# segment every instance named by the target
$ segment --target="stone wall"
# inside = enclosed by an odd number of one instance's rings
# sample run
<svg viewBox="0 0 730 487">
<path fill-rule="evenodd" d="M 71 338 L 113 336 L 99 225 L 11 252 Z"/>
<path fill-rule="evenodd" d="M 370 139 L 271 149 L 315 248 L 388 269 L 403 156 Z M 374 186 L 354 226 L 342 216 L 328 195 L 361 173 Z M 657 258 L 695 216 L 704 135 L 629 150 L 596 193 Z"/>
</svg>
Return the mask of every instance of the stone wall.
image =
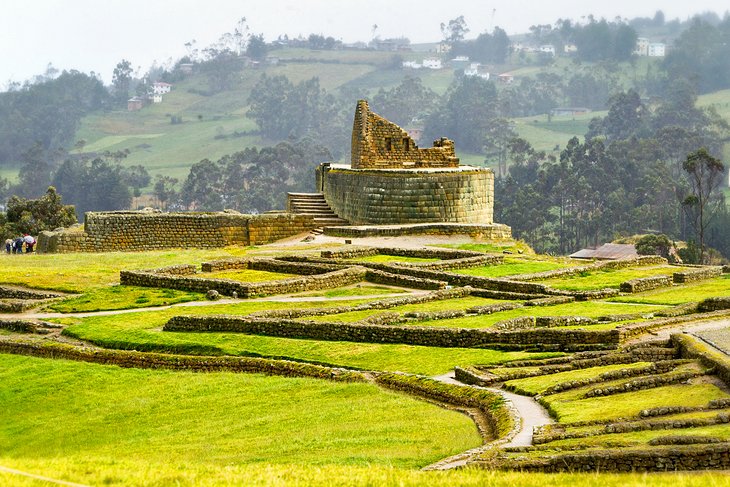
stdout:
<svg viewBox="0 0 730 487">
<path fill-rule="evenodd" d="M 286 213 L 251 215 L 224 212 L 212 213 L 166 213 L 146 211 L 124 211 L 120 212 L 90 212 L 85 215 L 84 231 L 40 232 L 37 251 L 48 253 L 128 251 L 138 251 L 171 248 L 212 248 L 233 245 L 259 245 L 307 231 L 315 227 L 312 216 Z"/>
<path fill-rule="evenodd" d="M 367 269 L 360 267 L 351 267 L 326 273 L 257 283 L 249 283 L 226 279 L 206 278 L 188 275 L 181 275 L 161 273 L 157 270 L 147 271 L 120 271 L 120 284 L 127 285 L 166 288 L 205 293 L 210 290 L 214 290 L 223 295 L 247 298 L 279 294 L 284 294 L 335 288 L 353 284 L 365 280 Z"/>
<path fill-rule="evenodd" d="M 363 374 L 356 371 L 288 360 L 253 357 L 200 356 L 118 350 L 84 348 L 56 342 L 34 342 L 0 341 L 0 353 L 7 353 L 48 358 L 58 358 L 130 368 L 165 369 L 206 372 L 219 371 L 259 373 L 292 377 L 309 377 L 330 380 L 354 382 L 362 382 L 367 381 Z"/>
<path fill-rule="evenodd" d="M 316 321 L 299 321 L 288 319 L 245 317 L 220 315 L 203 317 L 193 316 L 174 316 L 163 328 L 167 331 L 211 332 L 236 332 L 257 335 L 332 341 L 349 341 L 354 342 L 403 344 L 440 347 L 477 348 L 507 347 L 537 347 L 541 349 L 570 349 L 587 345 L 598 347 L 617 347 L 620 333 L 616 330 L 604 330 L 590 331 L 579 329 L 536 329 L 501 331 L 482 329 L 473 329 L 415 326 L 386 326 L 357 323 L 324 322 Z"/>
<path fill-rule="evenodd" d="M 354 225 L 365 224 L 381 224 L 385 225 L 400 224 L 453 222 L 458 223 L 493 224 L 493 197 L 494 175 L 491 169 L 464 166 L 448 169 L 399 170 L 395 169 L 385 170 L 351 169 L 344 165 L 324 164 L 319 167 L 322 191 L 328 204 L 337 215 Z"/>
<path fill-rule="evenodd" d="M 502 461 L 496 467 L 502 469 L 549 472 L 627 472 L 701 470 L 707 469 L 722 470 L 730 469 L 730 442 L 705 445 L 674 445 L 670 447 L 658 447 L 647 449 L 609 450 L 569 453 L 533 459 L 518 459 Z"/>
<path fill-rule="evenodd" d="M 702 267 L 680 272 L 676 272 L 672 275 L 675 283 L 686 283 L 718 277 L 723 274 L 722 267 L 718 266 L 706 267 Z"/>
<path fill-rule="evenodd" d="M 408 133 L 397 125 L 370 111 L 367 101 L 359 100 L 357 104 L 353 124 L 351 143 L 351 162 L 353 168 L 375 168 L 434 167 L 455 167 L 459 165 L 459 160 L 456 156 L 453 141 L 444 138 L 434 141 L 433 148 L 419 149 Z"/>
<path fill-rule="evenodd" d="M 659 288 L 672 286 L 673 281 L 671 276 L 652 276 L 654 277 L 639 278 L 626 281 L 620 284 L 620 291 L 627 293 L 637 293 Z"/>
</svg>

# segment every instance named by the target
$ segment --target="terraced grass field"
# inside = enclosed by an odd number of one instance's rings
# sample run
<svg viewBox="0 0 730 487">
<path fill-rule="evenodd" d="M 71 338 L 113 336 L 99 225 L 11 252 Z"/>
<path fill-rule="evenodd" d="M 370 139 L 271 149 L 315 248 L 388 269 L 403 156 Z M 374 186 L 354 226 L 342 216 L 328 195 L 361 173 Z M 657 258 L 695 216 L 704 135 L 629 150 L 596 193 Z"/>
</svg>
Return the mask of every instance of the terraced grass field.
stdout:
<svg viewBox="0 0 730 487">
<path fill-rule="evenodd" d="M 662 485 L 667 479 L 687 485 L 721 485 L 727 478 L 717 474 L 682 475 L 534 474 L 469 469 L 452 472 L 420 472 L 416 469 L 482 444 L 474 424 L 467 416 L 407 394 L 384 389 L 373 382 L 352 383 L 229 372 L 202 373 L 131 368 L 0 354 L 0 408 L 11 419 L 0 423 L 0 465 L 78 483 L 120 485 L 213 485 L 254 481 L 261 484 L 352 485 L 507 485 L 539 483 L 547 485 Z M 504 300 L 471 296 L 449 299 L 451 291 L 431 296 L 420 290 L 414 297 L 431 301 L 343 312 L 348 306 L 363 305 L 406 290 L 398 287 L 364 284 L 300 295 L 295 299 L 181 303 L 201 299 L 200 294 L 117 285 L 119 269 L 195 263 L 237 255 L 252 257 L 312 250 L 288 247 L 118 254 L 8 256 L 0 278 L 8 281 L 26 265 L 28 282 L 56 289 L 77 289 L 83 294 L 51 305 L 69 316 L 51 319 L 64 327 L 63 343 L 85 342 L 105 349 L 178 354 L 212 362 L 221 356 L 284 359 L 298 364 L 343 367 L 368 371 L 364 378 L 390 371 L 440 377 L 457 366 L 492 373 L 508 387 L 529 395 L 539 394 L 563 430 L 587 437 L 552 440 L 539 448 L 504 453 L 506 458 L 542 459 L 575 448 L 596 452 L 612 446 L 628 449 L 646 448 L 650 441 L 667 435 L 729 439 L 724 423 L 668 431 L 652 430 L 605 434 L 605 423 L 617 420 L 640 421 L 641 410 L 681 405 L 700 409 L 667 417 L 712 420 L 728 408 L 708 409 L 709 401 L 730 399 L 730 393 L 707 366 L 691 360 L 673 360 L 670 366 L 652 374 L 650 361 L 639 355 L 627 361 L 627 351 L 602 351 L 574 357 L 554 348 L 539 352 L 478 348 L 449 348 L 368 342 L 328 341 L 235 333 L 162 331 L 166 321 L 175 316 L 248 315 L 260 311 L 318 309 L 317 315 L 298 319 L 351 322 L 383 313 L 459 312 L 476 306 L 503 304 Z M 489 327 L 499 321 L 522 316 L 626 317 L 626 321 L 668 309 L 667 301 L 686 301 L 688 297 L 652 298 L 652 292 L 617 298 L 522 307 L 494 313 L 380 326 Z M 479 268 L 478 273 L 503 267 L 511 276 L 573 264 L 539 255 L 507 255 L 504 264 Z M 720 278 L 663 291 L 698 296 L 728 279 Z M 31 343 L 53 342 L 54 336 L 24 334 L 0 328 L 0 340 L 19 340 Z M 260 271 L 228 272 L 246 283 L 288 276 Z M 626 384 L 675 377 L 680 381 L 624 391 Z M 622 278 L 657 271 L 651 266 L 614 271 Z M 0 470 L 0 483 L 27 485 L 22 477 Z M 622 321 L 561 328 L 608 329 Z M 184 306 L 152 310 L 133 309 L 176 302 Z M 117 314 L 73 314 L 96 309 L 119 309 Z M 602 365 L 585 363 L 611 353 L 619 354 Z M 610 393 L 588 398 L 594 389 L 612 389 Z M 533 376 L 509 380 L 516 371 Z M 527 365 L 510 366 L 509 362 L 528 360 Z"/>
</svg>

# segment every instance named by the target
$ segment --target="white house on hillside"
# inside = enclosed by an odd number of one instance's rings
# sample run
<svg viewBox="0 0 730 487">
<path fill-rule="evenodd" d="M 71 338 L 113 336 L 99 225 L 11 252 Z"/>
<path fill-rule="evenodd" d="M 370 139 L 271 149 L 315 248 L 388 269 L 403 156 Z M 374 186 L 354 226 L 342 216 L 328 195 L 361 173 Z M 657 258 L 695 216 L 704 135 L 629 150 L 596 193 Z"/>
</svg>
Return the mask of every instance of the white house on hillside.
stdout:
<svg viewBox="0 0 730 487">
<path fill-rule="evenodd" d="M 428 58 L 424 59 L 422 64 L 423 68 L 438 70 L 438 69 L 442 69 L 442 62 L 440 59 L 436 58 Z"/>
<path fill-rule="evenodd" d="M 169 93 L 171 90 L 172 85 L 168 83 L 158 81 L 158 82 L 153 83 L 152 87 L 153 89 L 153 93 L 162 95 L 163 94 Z"/>
<path fill-rule="evenodd" d="M 664 57 L 666 52 L 666 45 L 663 43 L 649 43 L 647 55 L 650 57 Z"/>
<path fill-rule="evenodd" d="M 556 53 L 554 45 L 548 44 L 544 45 L 539 46 L 539 52 L 547 54 L 551 56 L 555 56 Z"/>
</svg>

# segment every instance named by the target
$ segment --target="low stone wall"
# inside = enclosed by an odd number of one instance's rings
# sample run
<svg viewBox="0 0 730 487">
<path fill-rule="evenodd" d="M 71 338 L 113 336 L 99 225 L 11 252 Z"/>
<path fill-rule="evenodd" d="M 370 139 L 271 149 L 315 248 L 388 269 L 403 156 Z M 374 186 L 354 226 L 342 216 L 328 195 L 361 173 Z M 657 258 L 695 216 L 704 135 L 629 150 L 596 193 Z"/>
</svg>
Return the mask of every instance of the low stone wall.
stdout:
<svg viewBox="0 0 730 487">
<path fill-rule="evenodd" d="M 675 283 L 687 283 L 702 280 L 710 279 L 722 275 L 722 267 L 716 266 L 711 267 L 703 267 L 680 272 L 676 272 L 672 275 Z"/>
<path fill-rule="evenodd" d="M 672 276 L 665 276 L 657 276 L 633 279 L 620 284 L 620 291 L 627 293 L 637 293 L 664 287 L 670 287 L 673 282 Z"/>
<path fill-rule="evenodd" d="M 292 377 L 306 377 L 353 382 L 362 382 L 366 380 L 362 373 L 355 371 L 284 360 L 248 357 L 179 355 L 121 350 L 83 348 L 56 342 L 34 342 L 0 341 L 0 353 L 7 353 L 47 358 L 66 359 L 129 368 L 168 369 L 201 372 L 221 371 L 259 373 Z"/>
<path fill-rule="evenodd" d="M 256 297 L 277 294 L 285 294 L 334 288 L 356 283 L 365 280 L 367 269 L 355 266 L 322 274 L 256 283 L 247 283 L 226 279 L 219 279 L 195 277 L 184 275 L 162 274 L 155 271 L 120 271 L 120 284 L 127 285 L 166 288 L 205 293 L 210 290 L 214 290 L 223 295 L 230 296 L 236 295 L 242 298 Z"/>
<path fill-rule="evenodd" d="M 730 309 L 730 295 L 725 297 L 716 297 L 708 298 L 700 302 L 697 306 L 698 311 L 704 312 L 711 311 Z"/>
<path fill-rule="evenodd" d="M 379 255 L 400 256 L 418 258 L 432 258 L 444 260 L 451 260 L 475 257 L 489 257 L 503 263 L 503 256 L 495 256 L 473 251 L 454 249 L 430 248 L 423 248 L 417 249 L 390 247 L 350 247 L 350 248 L 334 250 L 325 250 L 320 253 L 321 257 L 332 259 L 346 259 Z"/>
<path fill-rule="evenodd" d="M 373 283 L 411 288 L 416 289 L 421 289 L 434 290 L 446 288 L 447 282 L 430 279 L 416 278 L 382 271 L 373 269 L 368 269 L 365 276 L 366 280 Z"/>
<path fill-rule="evenodd" d="M 331 341 L 345 341 L 371 343 L 391 343 L 454 348 L 481 348 L 519 346 L 547 347 L 551 349 L 570 349 L 575 346 L 617 347 L 620 336 L 618 330 L 603 330 L 591 331 L 583 330 L 535 329 L 504 331 L 477 329 L 412 326 L 386 326 L 351 323 L 309 321 L 299 321 L 283 319 L 218 315 L 219 316 L 174 316 L 164 326 L 165 331 L 216 332 L 235 332 L 258 335 Z"/>
<path fill-rule="evenodd" d="M 638 266 L 661 265 L 667 264 L 667 260 L 659 256 L 641 256 L 634 258 L 600 261 L 589 265 L 581 266 L 577 266 L 534 273 L 511 276 L 513 280 L 528 281 L 549 279 L 569 276 L 587 272 L 606 269 L 619 269 Z"/>
<path fill-rule="evenodd" d="M 37 252 L 48 253 L 129 251 L 139 251 L 170 248 L 212 248 L 233 245 L 259 245 L 311 230 L 315 225 L 311 216 L 306 215 L 285 213 L 254 215 L 246 215 L 230 212 L 208 213 L 167 213 L 144 211 L 124 211 L 120 212 L 90 212 L 85 215 L 84 231 L 41 232 L 38 238 Z"/>
<path fill-rule="evenodd" d="M 730 357 L 722 352 L 713 348 L 699 339 L 687 334 L 675 334 L 671 336 L 671 340 L 678 348 L 682 357 L 690 358 L 699 360 L 703 365 L 714 369 L 716 374 L 726 385 L 730 386 Z"/>
<path fill-rule="evenodd" d="M 730 443 L 716 443 L 703 445 L 674 445 L 670 447 L 657 447 L 645 449 L 588 451 L 547 456 L 534 459 L 522 459 L 504 460 L 492 466 L 505 470 L 513 470 L 551 472 L 632 472 L 702 470 L 708 469 L 717 470 L 730 469 Z"/>
<path fill-rule="evenodd" d="M 0 285 L 0 299 L 38 300 L 62 297 L 65 295 L 57 292 L 10 286 Z"/>
</svg>

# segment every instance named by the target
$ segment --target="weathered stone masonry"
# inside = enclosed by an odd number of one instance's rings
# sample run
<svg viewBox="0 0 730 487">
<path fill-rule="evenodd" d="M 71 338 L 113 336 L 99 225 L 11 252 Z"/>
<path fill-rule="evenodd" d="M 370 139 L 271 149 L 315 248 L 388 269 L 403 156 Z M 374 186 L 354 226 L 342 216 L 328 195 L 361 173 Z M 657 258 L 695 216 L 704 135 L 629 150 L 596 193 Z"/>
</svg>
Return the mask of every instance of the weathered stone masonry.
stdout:
<svg viewBox="0 0 730 487">
<path fill-rule="evenodd" d="M 360 100 L 357 105 L 353 124 L 351 154 L 351 165 L 324 163 L 317 170 L 317 187 L 332 210 L 340 217 L 355 225 L 399 225 L 444 223 L 493 225 L 493 201 L 494 174 L 490 169 L 459 165 L 453 141 L 443 138 L 435 141 L 432 148 L 420 149 L 402 128 L 370 111 L 366 101 Z M 497 238 L 509 238 L 509 228 L 502 225 L 494 225 L 499 228 Z"/>
<path fill-rule="evenodd" d="M 135 251 L 170 248 L 209 248 L 233 245 L 252 245 L 263 244 L 310 230 L 315 226 L 311 216 L 285 213 L 277 214 L 248 215 L 228 212 L 206 213 L 167 213 L 143 211 L 123 211 L 119 212 L 90 212 L 85 215 L 84 231 L 65 230 L 56 232 L 42 232 L 38 239 L 38 251 L 50 253 L 84 252 Z"/>
</svg>

